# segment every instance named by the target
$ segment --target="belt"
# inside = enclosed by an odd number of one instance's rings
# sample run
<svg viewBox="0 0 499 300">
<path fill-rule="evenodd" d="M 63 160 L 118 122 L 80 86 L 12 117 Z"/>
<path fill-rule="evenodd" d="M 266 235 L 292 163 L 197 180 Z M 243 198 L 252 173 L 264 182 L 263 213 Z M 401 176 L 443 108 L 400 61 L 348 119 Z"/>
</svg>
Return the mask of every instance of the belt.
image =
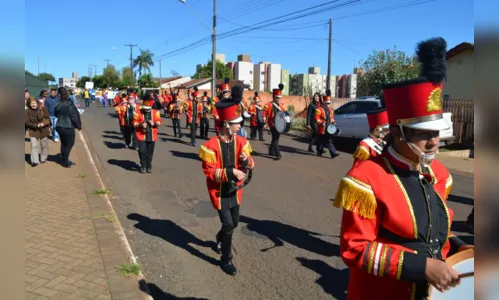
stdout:
<svg viewBox="0 0 499 300">
<path fill-rule="evenodd" d="M 430 244 L 420 239 L 412 239 L 406 238 L 396 234 L 389 230 L 383 227 L 379 227 L 378 236 L 388 240 L 394 243 L 417 252 L 417 253 L 426 257 L 436 258 L 441 259 L 441 251 L 439 243 L 434 244 Z"/>
</svg>

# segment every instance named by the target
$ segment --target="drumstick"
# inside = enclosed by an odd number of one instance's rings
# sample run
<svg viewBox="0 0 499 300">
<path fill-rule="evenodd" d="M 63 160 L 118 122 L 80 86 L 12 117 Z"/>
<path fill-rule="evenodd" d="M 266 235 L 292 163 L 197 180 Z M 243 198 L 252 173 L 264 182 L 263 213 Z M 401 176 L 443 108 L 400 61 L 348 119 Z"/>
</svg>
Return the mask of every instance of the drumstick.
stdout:
<svg viewBox="0 0 499 300">
<path fill-rule="evenodd" d="M 459 278 L 465 278 L 474 276 L 474 271 L 470 272 L 468 272 L 459 274 Z"/>
</svg>

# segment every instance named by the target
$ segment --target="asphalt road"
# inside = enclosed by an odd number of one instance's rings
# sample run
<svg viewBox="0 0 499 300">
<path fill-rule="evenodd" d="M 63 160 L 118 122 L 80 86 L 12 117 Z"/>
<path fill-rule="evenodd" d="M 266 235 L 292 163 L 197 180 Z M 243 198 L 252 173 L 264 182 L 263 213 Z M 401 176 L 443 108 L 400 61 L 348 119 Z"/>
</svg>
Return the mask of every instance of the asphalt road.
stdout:
<svg viewBox="0 0 499 300">
<path fill-rule="evenodd" d="M 119 133 L 118 121 L 114 116 L 113 109 L 93 105 L 82 114 L 84 131 L 105 183 L 112 191 L 113 204 L 133 250 L 141 264 L 151 290 L 155 299 L 185 299 L 191 297 L 202 299 L 344 299 L 348 276 L 348 271 L 339 256 L 339 234 L 341 210 L 334 208 L 332 202 L 338 182 L 353 164 L 350 153 L 342 153 L 337 159 L 321 158 L 306 152 L 307 145 L 288 136 L 281 136 L 282 161 L 274 161 L 266 157 L 270 137 L 265 133 L 266 142 L 252 142 L 256 164 L 252 182 L 245 188 L 241 213 L 241 223 L 235 232 L 234 251 L 234 262 L 238 269 L 238 275 L 234 277 L 227 276 L 217 266 L 218 255 L 211 250 L 215 235 L 220 226 L 216 211 L 211 207 L 200 162 L 197 156 L 202 140 L 198 140 L 198 147 L 190 147 L 187 136 L 180 141 L 172 136 L 171 119 L 162 119 L 166 125 L 161 127 L 153 161 L 154 174 L 141 174 L 137 172 L 138 155 L 136 151 L 126 149 Z M 454 190 L 450 205 L 456 212 L 456 231 L 463 231 L 463 223 L 473 204 L 473 177 L 454 173 Z M 467 241 L 473 242 L 473 237 L 467 236 Z"/>
</svg>

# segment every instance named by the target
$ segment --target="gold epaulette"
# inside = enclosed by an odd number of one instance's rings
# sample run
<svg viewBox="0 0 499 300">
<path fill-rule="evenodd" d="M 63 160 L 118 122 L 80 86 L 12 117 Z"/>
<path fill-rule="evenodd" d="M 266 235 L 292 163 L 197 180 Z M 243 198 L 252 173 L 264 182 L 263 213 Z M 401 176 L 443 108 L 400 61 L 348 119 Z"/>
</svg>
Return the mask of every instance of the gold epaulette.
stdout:
<svg viewBox="0 0 499 300">
<path fill-rule="evenodd" d="M 216 160 L 216 155 L 214 151 L 209 149 L 202 145 L 200 148 L 199 157 L 204 161 L 208 163 L 216 163 L 217 159 Z"/>
<path fill-rule="evenodd" d="M 356 159 L 358 159 L 362 161 L 366 160 L 370 158 L 370 155 L 369 150 L 362 146 L 358 146 L 356 150 L 353 154 L 353 158 Z"/>
<path fill-rule="evenodd" d="M 320 109 L 316 109 L 315 112 L 316 115 L 321 115 L 321 110 Z"/>
<path fill-rule="evenodd" d="M 373 219 L 377 205 L 376 199 L 372 190 L 371 186 L 357 179 L 350 176 L 346 176 L 341 180 L 334 200 L 333 205 L 338 208 L 342 207 L 347 210 L 359 215 L 367 219 Z"/>
<path fill-rule="evenodd" d="M 453 181 L 451 174 L 449 174 L 449 176 L 446 181 L 445 190 L 445 199 L 443 200 L 447 200 L 449 195 L 450 195 L 451 189 L 452 189 Z"/>
<path fill-rule="evenodd" d="M 246 154 L 247 157 L 250 157 L 252 150 L 251 146 L 249 142 L 250 141 L 246 141 L 246 143 L 243 147 L 242 151 Z"/>
</svg>

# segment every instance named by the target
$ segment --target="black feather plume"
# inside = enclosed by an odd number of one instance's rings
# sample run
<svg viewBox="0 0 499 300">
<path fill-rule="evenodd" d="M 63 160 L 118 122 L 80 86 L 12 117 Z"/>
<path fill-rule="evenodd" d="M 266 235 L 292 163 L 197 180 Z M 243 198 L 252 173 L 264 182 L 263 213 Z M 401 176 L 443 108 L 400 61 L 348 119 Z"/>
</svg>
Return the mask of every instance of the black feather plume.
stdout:
<svg viewBox="0 0 499 300">
<path fill-rule="evenodd" d="M 284 88 L 284 84 L 280 83 L 278 86 L 280 91 L 281 89 L 281 92 Z"/>
<path fill-rule="evenodd" d="M 382 89 L 379 95 L 379 96 L 381 107 L 385 108 L 386 107 L 385 104 L 384 96 L 384 92 Z"/>
<path fill-rule="evenodd" d="M 194 87 L 194 89 L 193 87 L 194 91 L 198 92 L 196 91 L 198 91 L 198 87 Z"/>
<path fill-rule="evenodd" d="M 229 84 L 230 82 L 230 78 L 226 77 L 224 80 L 225 84 Z"/>
<path fill-rule="evenodd" d="M 256 90 L 254 93 L 255 97 L 259 96 L 258 95 L 258 92 Z"/>
<path fill-rule="evenodd" d="M 208 95 L 207 91 L 205 91 L 203 95 L 206 96 Z"/>
<path fill-rule="evenodd" d="M 243 95 L 243 89 L 241 86 L 237 85 L 235 86 L 233 86 L 231 90 L 231 95 L 232 101 L 236 103 L 240 103 L 242 101 Z"/>
<path fill-rule="evenodd" d="M 420 75 L 426 78 L 430 82 L 437 84 L 441 83 L 446 77 L 446 73 L 447 69 L 445 60 L 447 49 L 447 45 L 446 41 L 442 38 L 433 38 L 421 42 L 418 44 L 416 52 L 418 60 L 421 64 L 421 68 Z"/>
<path fill-rule="evenodd" d="M 331 90 L 326 90 L 326 94 L 327 96 L 331 96 Z"/>
</svg>

